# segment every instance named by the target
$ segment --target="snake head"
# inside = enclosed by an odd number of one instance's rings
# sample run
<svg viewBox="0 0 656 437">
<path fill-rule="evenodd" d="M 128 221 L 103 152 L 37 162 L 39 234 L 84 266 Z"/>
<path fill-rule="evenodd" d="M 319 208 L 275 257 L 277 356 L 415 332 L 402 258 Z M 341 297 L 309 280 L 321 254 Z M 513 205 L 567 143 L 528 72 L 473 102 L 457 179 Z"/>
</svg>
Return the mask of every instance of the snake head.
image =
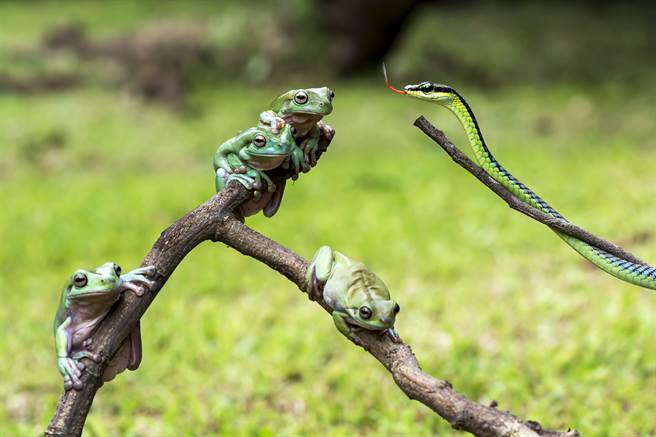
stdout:
<svg viewBox="0 0 656 437">
<path fill-rule="evenodd" d="M 451 87 L 426 81 L 416 84 L 406 85 L 403 90 L 399 90 L 390 84 L 385 64 L 383 62 L 383 72 L 386 85 L 389 89 L 398 94 L 407 95 L 417 98 L 421 100 L 425 100 L 445 105 L 450 104 L 458 95 L 456 91 Z"/>
<path fill-rule="evenodd" d="M 405 85 L 404 89 L 405 93 L 416 98 L 444 105 L 450 104 L 458 95 L 454 89 L 447 85 L 444 85 L 425 81 L 418 84 Z"/>
</svg>

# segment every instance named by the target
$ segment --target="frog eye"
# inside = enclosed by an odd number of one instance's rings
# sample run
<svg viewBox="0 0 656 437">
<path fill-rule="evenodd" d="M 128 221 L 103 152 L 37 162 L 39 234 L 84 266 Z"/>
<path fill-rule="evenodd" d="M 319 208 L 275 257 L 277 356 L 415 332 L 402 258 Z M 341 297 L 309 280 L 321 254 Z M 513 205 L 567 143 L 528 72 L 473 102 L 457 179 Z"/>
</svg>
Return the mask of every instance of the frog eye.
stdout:
<svg viewBox="0 0 656 437">
<path fill-rule="evenodd" d="M 253 140 L 253 144 L 257 147 L 263 147 L 266 143 L 266 138 L 262 135 L 256 135 Z"/>
<path fill-rule="evenodd" d="M 294 101 L 297 103 L 302 105 L 303 104 L 307 103 L 308 99 L 308 96 L 306 92 L 304 91 L 298 91 L 294 97 Z"/>
<path fill-rule="evenodd" d="M 395 315 L 396 313 L 397 315 L 400 310 L 400 307 L 398 303 L 396 305 L 395 303 L 394 311 Z"/>
<path fill-rule="evenodd" d="M 329 93 L 330 99 L 330 100 L 334 99 L 335 94 L 333 90 L 330 90 L 330 95 Z"/>
<path fill-rule="evenodd" d="M 86 286 L 88 282 L 88 279 L 85 273 L 76 273 L 74 276 L 73 281 L 74 285 L 79 288 Z"/>
<path fill-rule="evenodd" d="M 372 312 L 370 308 L 366 306 L 363 306 L 359 308 L 359 314 L 363 319 L 367 319 L 371 318 L 372 314 Z"/>
<path fill-rule="evenodd" d="M 122 270 L 120 266 L 116 264 L 114 264 L 114 271 L 116 275 L 120 277 Z"/>
</svg>

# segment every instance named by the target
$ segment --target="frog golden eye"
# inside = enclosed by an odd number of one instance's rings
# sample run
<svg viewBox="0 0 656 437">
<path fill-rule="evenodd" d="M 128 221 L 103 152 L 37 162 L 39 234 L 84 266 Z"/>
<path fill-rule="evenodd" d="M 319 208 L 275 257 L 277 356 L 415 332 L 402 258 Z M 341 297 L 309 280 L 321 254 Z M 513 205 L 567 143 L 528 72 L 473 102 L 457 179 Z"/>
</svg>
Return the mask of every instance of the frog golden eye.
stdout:
<svg viewBox="0 0 656 437">
<path fill-rule="evenodd" d="M 398 303 L 396 305 L 395 303 L 394 312 L 396 314 L 400 311 L 400 307 Z"/>
<path fill-rule="evenodd" d="M 74 276 L 73 281 L 74 285 L 79 288 L 84 286 L 88 284 L 88 280 L 87 276 L 83 273 L 76 273 Z"/>
<path fill-rule="evenodd" d="M 368 319 L 371 318 L 372 314 L 372 312 L 370 308 L 366 306 L 363 306 L 359 308 L 359 312 L 360 316 L 364 319 Z"/>
<path fill-rule="evenodd" d="M 120 277 L 122 270 L 120 266 L 116 264 L 114 264 L 114 271 L 116 275 Z"/>
<path fill-rule="evenodd" d="M 253 144 L 258 147 L 263 147 L 266 143 L 266 138 L 262 135 L 256 135 L 253 140 Z"/>
<path fill-rule="evenodd" d="M 307 103 L 308 99 L 308 96 L 306 92 L 304 91 L 298 91 L 294 97 L 294 101 L 297 103 L 302 105 L 303 104 Z"/>
</svg>

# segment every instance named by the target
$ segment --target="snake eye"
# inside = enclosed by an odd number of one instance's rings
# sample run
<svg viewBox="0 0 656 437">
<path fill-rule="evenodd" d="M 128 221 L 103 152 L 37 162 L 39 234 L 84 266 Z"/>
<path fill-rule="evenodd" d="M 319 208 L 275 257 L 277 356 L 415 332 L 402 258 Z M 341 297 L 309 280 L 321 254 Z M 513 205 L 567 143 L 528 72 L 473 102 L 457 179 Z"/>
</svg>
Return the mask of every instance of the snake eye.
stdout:
<svg viewBox="0 0 656 437">
<path fill-rule="evenodd" d="M 359 314 L 364 320 L 371 318 L 372 314 L 372 312 L 370 308 L 366 306 L 363 306 L 359 308 Z"/>
<path fill-rule="evenodd" d="M 74 285 L 79 288 L 83 287 L 88 284 L 88 279 L 85 273 L 76 273 L 74 276 L 73 281 Z"/>
<path fill-rule="evenodd" d="M 334 91 L 330 90 L 330 100 L 334 99 L 335 94 Z"/>
<path fill-rule="evenodd" d="M 400 307 L 398 303 L 396 305 L 395 303 L 394 311 L 395 315 L 396 313 L 397 315 L 400 310 Z"/>
<path fill-rule="evenodd" d="M 263 147 L 266 143 L 266 138 L 262 135 L 256 135 L 253 140 L 253 144 L 257 147 Z"/>
<path fill-rule="evenodd" d="M 297 103 L 302 105 L 303 104 L 307 103 L 308 99 L 308 96 L 306 92 L 304 91 L 298 91 L 294 97 L 294 101 Z"/>
<path fill-rule="evenodd" d="M 114 271 L 116 275 L 120 277 L 122 270 L 120 266 L 116 264 L 114 264 Z"/>
</svg>

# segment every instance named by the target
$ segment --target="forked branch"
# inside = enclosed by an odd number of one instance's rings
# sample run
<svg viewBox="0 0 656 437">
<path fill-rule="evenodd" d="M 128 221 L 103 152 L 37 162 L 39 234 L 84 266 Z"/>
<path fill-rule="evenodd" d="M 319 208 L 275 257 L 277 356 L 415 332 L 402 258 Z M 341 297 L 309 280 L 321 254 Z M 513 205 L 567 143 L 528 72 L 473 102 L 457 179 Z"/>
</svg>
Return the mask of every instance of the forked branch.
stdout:
<svg viewBox="0 0 656 437">
<path fill-rule="evenodd" d="M 46 432 L 47 436 L 80 435 L 95 395 L 102 384 L 101 376 L 109 360 L 120 346 L 184 257 L 200 243 L 207 240 L 225 243 L 243 254 L 262 262 L 285 276 L 300 289 L 304 289 L 308 262 L 296 253 L 246 226 L 235 213 L 240 205 L 251 198 L 250 192 L 238 184 L 232 183 L 224 190 L 190 212 L 164 231 L 142 262 L 142 266 L 154 265 L 157 271 L 151 291 L 140 297 L 127 292 L 116 309 L 101 324 L 93 338 L 93 349 L 103 358 L 99 364 L 85 359 L 86 368 L 82 378 L 83 386 L 81 390 L 69 390 L 62 395 L 55 413 Z M 391 374 L 397 385 L 409 398 L 419 401 L 447 420 L 454 429 L 468 431 L 479 436 L 579 436 L 576 431 L 557 432 L 544 429 L 536 422 L 522 420 L 509 413 L 490 406 L 481 405 L 469 400 L 454 390 L 449 382 L 435 378 L 422 371 L 410 347 L 402 342 L 394 343 L 388 337 L 362 330 L 358 334 L 364 349 L 376 358 Z M 318 303 L 329 312 L 329 307 L 322 299 Z"/>
<path fill-rule="evenodd" d="M 637 264 L 647 264 L 631 253 L 612 243 L 589 232 L 568 221 L 551 216 L 525 203 L 492 178 L 487 172 L 476 164 L 450 141 L 443 132 L 435 127 L 421 115 L 413 124 L 439 145 L 455 162 L 473 175 L 508 204 L 509 207 L 522 213 L 537 221 L 542 223 L 554 229 L 575 237 L 609 253 Z"/>
</svg>

